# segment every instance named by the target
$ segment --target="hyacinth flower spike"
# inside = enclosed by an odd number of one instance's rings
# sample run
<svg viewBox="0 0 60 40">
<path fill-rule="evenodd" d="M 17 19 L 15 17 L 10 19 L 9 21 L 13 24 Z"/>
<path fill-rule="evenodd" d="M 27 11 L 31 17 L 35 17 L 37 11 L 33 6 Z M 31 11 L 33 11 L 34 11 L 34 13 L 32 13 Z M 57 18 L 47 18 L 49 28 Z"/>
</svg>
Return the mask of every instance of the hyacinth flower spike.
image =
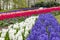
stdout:
<svg viewBox="0 0 60 40">
<path fill-rule="evenodd" d="M 30 31 L 30 33 L 27 38 L 26 40 L 60 40 L 60 34 L 59 36 L 60 31 L 59 28 L 60 28 L 59 24 L 55 18 L 51 13 L 46 13 L 48 14 L 43 14 L 39 15 L 39 16 L 34 25 Z M 57 31 L 55 30 L 58 29 Z"/>
</svg>

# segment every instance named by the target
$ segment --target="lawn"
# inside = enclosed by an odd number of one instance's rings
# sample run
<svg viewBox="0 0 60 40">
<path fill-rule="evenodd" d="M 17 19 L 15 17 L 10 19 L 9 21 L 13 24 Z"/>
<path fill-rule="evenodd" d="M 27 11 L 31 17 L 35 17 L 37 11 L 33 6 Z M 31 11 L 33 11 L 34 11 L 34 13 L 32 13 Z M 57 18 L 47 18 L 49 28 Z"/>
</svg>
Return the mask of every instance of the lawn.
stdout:
<svg viewBox="0 0 60 40">
<path fill-rule="evenodd" d="M 60 15 L 56 16 L 55 17 L 60 24 Z"/>
</svg>

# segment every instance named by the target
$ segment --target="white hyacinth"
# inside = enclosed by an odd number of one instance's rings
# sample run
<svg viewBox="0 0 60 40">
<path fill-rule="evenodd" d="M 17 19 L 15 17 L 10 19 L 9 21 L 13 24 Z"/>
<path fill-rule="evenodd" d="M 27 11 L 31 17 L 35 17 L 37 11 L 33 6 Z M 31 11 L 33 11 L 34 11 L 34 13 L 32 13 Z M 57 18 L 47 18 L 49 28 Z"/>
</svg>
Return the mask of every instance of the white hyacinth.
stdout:
<svg viewBox="0 0 60 40">
<path fill-rule="evenodd" d="M 13 28 L 19 28 L 18 24 L 19 25 L 18 23 L 17 23 L 13 25 Z"/>
<path fill-rule="evenodd" d="M 20 30 L 21 29 L 23 29 L 25 25 L 25 24 L 26 23 L 23 22 L 19 23 Z"/>
<path fill-rule="evenodd" d="M 4 38 L 0 38 L 0 40 L 4 40 Z"/>
<path fill-rule="evenodd" d="M 10 29 L 9 32 L 9 37 L 10 39 L 14 39 L 15 35 L 13 34 L 16 33 L 16 30 L 12 29 Z"/>
<path fill-rule="evenodd" d="M 19 31 L 15 36 L 16 38 L 15 39 L 17 40 L 19 36 L 21 39 L 22 40 L 23 38 L 22 37 L 22 33 Z"/>
<path fill-rule="evenodd" d="M 10 40 L 23 40 L 23 36 L 22 36 L 22 33 L 24 33 L 24 37 L 26 38 L 29 33 L 29 30 L 33 27 L 34 24 L 35 24 L 35 20 L 36 20 L 36 18 L 38 18 L 38 16 L 33 16 L 26 19 L 26 20 L 21 22 L 21 23 L 12 24 L 12 25 L 8 26 L 8 29 L 2 29 L 1 33 L 2 32 L 0 40 L 4 40 L 4 37 L 5 37 L 7 31 L 9 33 L 9 38 L 10 38 Z M 17 34 L 16 31 L 18 29 Z M 24 29 L 24 28 L 26 28 Z M 25 30 L 25 31 L 24 31 Z M 25 32 L 25 33 L 24 32 Z M 16 34 L 15 33 L 16 33 Z"/>
<path fill-rule="evenodd" d="M 13 26 L 14 25 L 10 25 L 9 27 L 8 25 L 8 29 L 12 28 Z"/>
<path fill-rule="evenodd" d="M 22 36 L 18 36 L 18 40 L 23 40 Z"/>
<path fill-rule="evenodd" d="M 26 30 L 24 35 L 26 38 L 29 33 L 28 31 L 27 31 Z"/>
<path fill-rule="evenodd" d="M 4 38 L 6 34 L 6 31 L 7 33 L 8 29 L 2 29 L 2 32 L 1 37 Z"/>
</svg>

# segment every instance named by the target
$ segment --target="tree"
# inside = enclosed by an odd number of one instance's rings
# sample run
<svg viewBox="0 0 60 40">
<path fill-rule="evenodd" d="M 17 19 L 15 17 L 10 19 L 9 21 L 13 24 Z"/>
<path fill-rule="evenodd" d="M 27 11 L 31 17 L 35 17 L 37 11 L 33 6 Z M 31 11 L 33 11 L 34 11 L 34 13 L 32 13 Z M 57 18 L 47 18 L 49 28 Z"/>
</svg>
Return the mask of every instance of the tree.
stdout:
<svg viewBox="0 0 60 40">
<path fill-rule="evenodd" d="M 24 2 L 27 0 L 13 0 L 14 4 L 18 6 L 18 8 L 22 8 L 27 7 L 26 3 Z"/>
<path fill-rule="evenodd" d="M 1 0 L 0 1 L 0 11 L 1 9 Z"/>
</svg>

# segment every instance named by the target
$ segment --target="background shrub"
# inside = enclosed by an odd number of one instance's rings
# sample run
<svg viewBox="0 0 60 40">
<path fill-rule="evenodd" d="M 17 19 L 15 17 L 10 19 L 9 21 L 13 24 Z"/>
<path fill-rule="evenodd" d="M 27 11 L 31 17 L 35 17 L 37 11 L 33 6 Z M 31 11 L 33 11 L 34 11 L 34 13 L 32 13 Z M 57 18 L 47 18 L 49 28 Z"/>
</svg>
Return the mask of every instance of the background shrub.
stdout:
<svg viewBox="0 0 60 40">
<path fill-rule="evenodd" d="M 51 7 L 60 6 L 60 3 L 54 2 L 55 1 L 51 1 L 49 2 L 43 2 L 35 3 L 37 4 L 30 6 L 33 7 Z"/>
</svg>

